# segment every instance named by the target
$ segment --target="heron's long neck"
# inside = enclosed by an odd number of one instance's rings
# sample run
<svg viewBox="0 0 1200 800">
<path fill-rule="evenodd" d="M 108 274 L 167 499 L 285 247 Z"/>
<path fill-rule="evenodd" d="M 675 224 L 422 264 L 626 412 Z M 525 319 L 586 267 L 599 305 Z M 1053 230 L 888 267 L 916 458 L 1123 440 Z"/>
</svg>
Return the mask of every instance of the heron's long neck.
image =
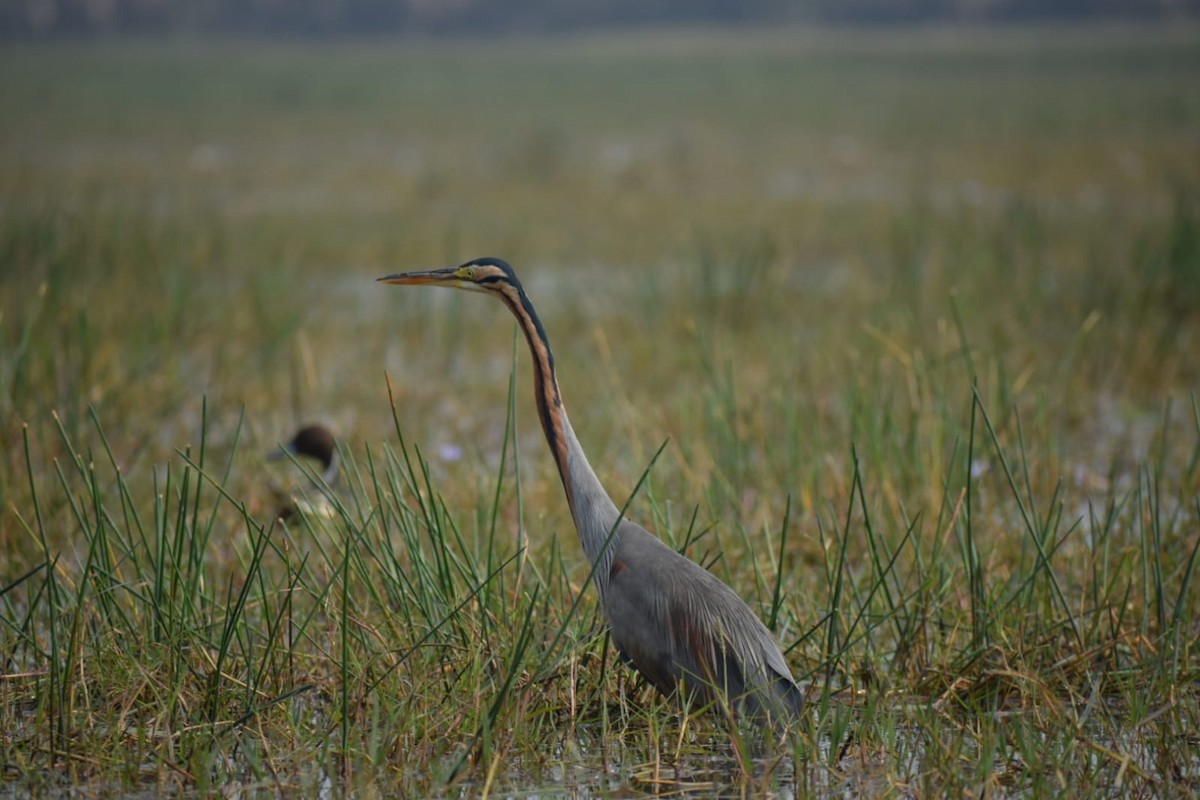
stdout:
<svg viewBox="0 0 1200 800">
<path fill-rule="evenodd" d="M 600 482 L 577 439 L 566 413 L 557 382 L 553 356 L 542 324 L 524 291 L 517 287 L 506 286 L 502 296 L 523 330 L 532 354 L 536 406 L 550 450 L 556 462 L 574 522 L 584 550 L 593 566 L 597 585 L 602 594 L 605 590 L 617 535 L 610 536 L 620 517 L 619 510 Z"/>
</svg>

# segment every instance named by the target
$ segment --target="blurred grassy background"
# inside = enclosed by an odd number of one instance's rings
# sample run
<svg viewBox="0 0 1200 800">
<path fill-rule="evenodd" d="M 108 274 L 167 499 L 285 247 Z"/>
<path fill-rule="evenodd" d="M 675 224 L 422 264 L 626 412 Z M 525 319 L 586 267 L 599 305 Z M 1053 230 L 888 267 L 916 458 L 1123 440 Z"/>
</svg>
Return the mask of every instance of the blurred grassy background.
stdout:
<svg viewBox="0 0 1200 800">
<path fill-rule="evenodd" d="M 268 510 L 261 455 L 310 418 L 328 420 L 354 454 L 393 438 L 384 374 L 395 384 L 400 428 L 428 455 L 445 502 L 484 528 L 501 449 L 514 329 L 503 306 L 474 296 L 376 286 L 377 275 L 495 255 L 514 263 L 548 328 L 571 418 L 600 475 L 622 500 L 662 440 L 672 440 L 633 515 L 669 538 L 719 522 L 724 559 L 716 570 L 754 604 L 767 594 L 761 532 L 777 531 L 793 499 L 781 637 L 787 647 L 827 613 L 831 533 L 845 526 L 849 571 L 864 570 L 875 545 L 859 513 L 871 509 L 878 535 L 904 554 L 902 577 L 950 608 L 971 609 L 951 537 L 978 548 L 996 597 L 1021 585 L 1032 558 L 1018 495 L 1055 539 L 1063 584 L 1081 615 L 1130 605 L 1143 634 L 1164 620 L 1163 592 L 1195 611 L 1186 557 L 1195 543 L 1200 365 L 1200 29 L 1182 27 L 827 33 L 667 34 L 544 41 L 291 44 L 173 42 L 5 47 L 0 57 L 0 548 L 4 586 L 46 557 L 33 530 L 30 484 L 41 486 L 46 534 L 68 573 L 85 555 L 54 461 L 68 454 L 54 416 L 79 452 L 103 461 L 93 408 L 137 503 L 151 503 L 157 470 L 200 438 L 202 397 L 208 401 L 208 447 L 221 465 L 242 436 L 225 488 L 259 515 Z M 501 546 L 514 549 L 520 512 L 539 565 L 556 533 L 577 583 L 587 574 L 529 398 L 527 358 L 519 341 L 517 405 L 523 510 L 505 487 Z M 218 527 L 214 586 L 239 575 L 240 518 Z M 1171 498 L 1153 535 L 1170 563 L 1151 581 L 1143 538 L 1157 490 Z M 1021 486 L 1011 486 L 979 419 L 971 456 L 973 381 Z M 882 634 L 855 657 L 903 660 L 902 647 Z M 867 491 L 853 525 L 843 522 L 854 495 L 852 447 Z M 791 654 L 800 675 L 820 668 L 812 641 Z M 900 539 L 919 516 L 911 555 Z"/>
<path fill-rule="evenodd" d="M 509 352 L 503 308 L 387 290 L 370 280 L 393 269 L 445 265 L 488 253 L 510 259 L 524 275 L 558 352 L 565 394 L 601 474 L 630 476 L 665 435 L 676 440 L 676 468 L 703 471 L 704 455 L 734 422 L 749 439 L 744 482 L 779 504 L 786 493 L 820 494 L 816 480 L 864 434 L 847 396 L 895 404 L 901 416 L 921 409 L 914 360 L 961 417 L 971 386 L 950 304 L 955 296 L 985 389 L 1047 414 L 1045 450 L 1086 471 L 1103 471 L 1133 424 L 1196 387 L 1195 309 L 1200 306 L 1197 204 L 1200 51 L 1194 29 L 1062 31 L 694 35 L 545 41 L 292 45 L 172 43 L 6 48 L 0 73 L 0 105 L 7 116 L 0 146 L 4 471 L 0 485 L 8 506 L 23 493 L 17 433 L 26 422 L 51 454 L 46 412 L 56 409 L 72 434 L 87 442 L 86 407 L 94 406 L 130 470 L 160 461 L 194 438 L 201 394 L 226 432 L 244 406 L 254 446 L 264 449 L 309 416 L 330 419 L 347 441 L 385 437 L 389 419 L 381 380 L 388 369 L 399 387 L 401 419 L 421 443 L 455 442 L 483 461 L 496 449 Z M 526 461 L 542 478 L 551 473 L 530 408 L 521 403 Z M 22 549 L 7 515 L 0 543 Z"/>
</svg>

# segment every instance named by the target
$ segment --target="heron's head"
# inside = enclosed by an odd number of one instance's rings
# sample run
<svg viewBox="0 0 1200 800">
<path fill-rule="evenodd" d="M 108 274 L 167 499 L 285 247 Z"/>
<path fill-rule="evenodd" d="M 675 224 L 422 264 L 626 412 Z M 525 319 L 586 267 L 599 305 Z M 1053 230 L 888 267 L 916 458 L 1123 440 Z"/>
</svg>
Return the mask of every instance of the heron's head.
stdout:
<svg viewBox="0 0 1200 800">
<path fill-rule="evenodd" d="M 505 261 L 495 258 L 480 258 L 465 263 L 459 266 L 441 269 L 392 274 L 378 279 L 380 282 L 399 285 L 434 285 L 490 293 L 499 293 L 504 286 L 519 288 L 520 284 L 512 268 Z"/>
</svg>

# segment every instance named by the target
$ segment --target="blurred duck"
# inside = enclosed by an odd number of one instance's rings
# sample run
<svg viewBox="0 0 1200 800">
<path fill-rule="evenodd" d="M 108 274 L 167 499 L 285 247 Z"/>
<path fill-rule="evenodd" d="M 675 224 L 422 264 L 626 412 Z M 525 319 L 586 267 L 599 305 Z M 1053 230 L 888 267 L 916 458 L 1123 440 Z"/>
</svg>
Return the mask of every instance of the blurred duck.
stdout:
<svg viewBox="0 0 1200 800">
<path fill-rule="evenodd" d="M 336 512 L 326 492 L 336 481 L 340 465 L 340 458 L 334 437 L 329 429 L 319 424 L 312 424 L 299 429 L 292 438 L 278 449 L 268 454 L 267 458 L 272 461 L 279 461 L 291 457 L 313 459 L 321 465 L 321 483 L 309 480 L 309 487 L 297 486 L 286 488 L 274 483 L 269 487 L 276 501 L 276 517 L 286 521 L 302 516 L 331 517 Z"/>
</svg>

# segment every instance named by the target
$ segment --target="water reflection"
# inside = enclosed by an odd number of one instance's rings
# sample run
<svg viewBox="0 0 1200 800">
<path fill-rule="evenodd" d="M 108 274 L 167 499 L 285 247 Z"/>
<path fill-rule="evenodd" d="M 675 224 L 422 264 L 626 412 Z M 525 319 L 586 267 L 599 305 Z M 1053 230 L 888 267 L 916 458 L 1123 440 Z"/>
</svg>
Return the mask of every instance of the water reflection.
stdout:
<svg viewBox="0 0 1200 800">
<path fill-rule="evenodd" d="M 699 730 L 673 724 L 661 727 L 657 734 L 645 729 L 601 736 L 599 731 L 579 730 L 542 754 L 530 753 L 504 759 L 502 770 L 490 783 L 484 779 L 461 787 L 461 796 L 477 796 L 485 792 L 496 797 L 538 798 L 543 797 L 625 797 L 650 795 L 664 797 L 763 797 L 790 798 L 811 793 L 805 790 L 797 791 L 793 748 L 788 741 L 762 742 L 752 733 L 731 734 L 714 726 Z"/>
</svg>

